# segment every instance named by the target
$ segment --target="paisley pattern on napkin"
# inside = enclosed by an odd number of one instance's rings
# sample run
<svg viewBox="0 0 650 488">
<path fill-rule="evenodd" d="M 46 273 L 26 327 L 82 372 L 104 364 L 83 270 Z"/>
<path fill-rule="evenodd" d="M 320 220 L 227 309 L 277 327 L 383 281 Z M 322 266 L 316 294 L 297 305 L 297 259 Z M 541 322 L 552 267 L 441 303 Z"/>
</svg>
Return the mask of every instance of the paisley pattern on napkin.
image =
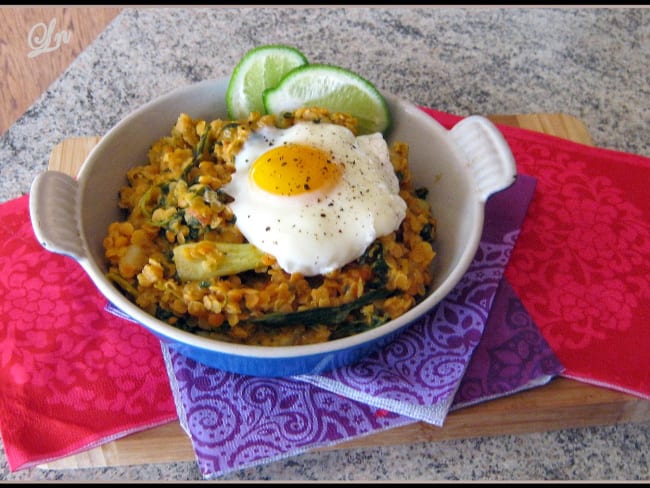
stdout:
<svg viewBox="0 0 650 488">
<path fill-rule="evenodd" d="M 1 205 L 0 212 L 5 237 L 0 244 L 0 382 L 0 427 L 7 458 L 12 470 L 77 452 L 126 434 L 174 420 L 176 415 L 158 340 L 139 326 L 104 311 L 106 301 L 96 289 L 82 268 L 72 259 L 45 251 L 34 237 L 28 212 L 28 197 L 24 196 Z"/>
<path fill-rule="evenodd" d="M 299 379 L 346 396 L 423 421 L 436 425 L 442 425 L 450 404 L 474 350 L 482 336 L 494 296 L 518 233 L 517 229 L 503 237 L 503 243 L 491 243 L 484 239 L 481 243 L 471 266 L 458 284 L 439 305 L 436 310 L 410 327 L 389 345 L 354 364 L 319 375 L 302 375 Z"/>
<path fill-rule="evenodd" d="M 326 446 L 374 432 L 412 422 L 412 420 L 338 395 L 296 380 L 280 378 L 264 378 L 240 375 L 207 367 L 167 347 L 168 369 L 177 399 L 181 424 L 191 438 L 197 461 L 204 478 L 209 479 L 233 470 L 256 465 L 295 455 L 317 446 Z"/>
<path fill-rule="evenodd" d="M 506 279 L 502 279 L 491 309 L 489 319 L 480 342 L 473 355 L 452 403 L 450 411 L 544 384 L 565 370 Z"/>
<path fill-rule="evenodd" d="M 535 179 L 521 174 L 509 188 L 493 195 L 487 201 L 485 211 L 485 223 L 478 250 L 465 275 L 434 311 L 408 329 L 388 346 L 353 365 L 337 369 L 322 375 L 300 376 L 303 380 L 352 398 L 436 425 L 442 424 L 473 352 L 483 333 L 495 295 L 516 240 L 535 186 Z"/>
</svg>

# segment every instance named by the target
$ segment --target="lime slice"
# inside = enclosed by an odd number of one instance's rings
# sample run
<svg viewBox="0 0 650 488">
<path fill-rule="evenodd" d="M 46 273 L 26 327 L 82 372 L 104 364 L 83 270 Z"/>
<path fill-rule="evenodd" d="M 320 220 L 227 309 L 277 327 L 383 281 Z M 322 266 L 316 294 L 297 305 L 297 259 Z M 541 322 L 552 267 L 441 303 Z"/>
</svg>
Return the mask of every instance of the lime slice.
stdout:
<svg viewBox="0 0 650 488">
<path fill-rule="evenodd" d="M 334 112 L 344 112 L 357 117 L 359 133 L 364 134 L 387 131 L 391 123 L 391 116 L 385 99 L 372 83 L 353 72 L 341 67 L 323 64 L 309 64 L 292 69 L 274 88 L 270 87 L 264 92 L 263 99 L 266 113 L 279 114 L 303 107 L 322 107 Z"/>
<path fill-rule="evenodd" d="M 233 119 L 247 118 L 250 112 L 255 111 L 264 114 L 264 106 L 262 96 L 265 89 L 273 87 L 292 69 L 307 63 L 306 57 L 297 49 L 289 46 L 281 45 L 264 45 L 249 50 L 242 58 L 236 66 L 230 79 L 226 94 L 226 101 L 228 116 Z"/>
</svg>

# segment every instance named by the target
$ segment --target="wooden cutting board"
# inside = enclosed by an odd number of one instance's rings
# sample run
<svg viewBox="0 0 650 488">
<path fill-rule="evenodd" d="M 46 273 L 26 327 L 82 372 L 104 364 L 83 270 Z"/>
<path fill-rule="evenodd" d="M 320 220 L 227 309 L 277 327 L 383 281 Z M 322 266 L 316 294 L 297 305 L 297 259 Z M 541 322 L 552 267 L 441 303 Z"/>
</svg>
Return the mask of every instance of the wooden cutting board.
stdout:
<svg viewBox="0 0 650 488">
<path fill-rule="evenodd" d="M 562 378 L 556 378 L 546 385 L 449 413 L 442 428 L 419 422 L 341 443 L 331 447 L 316 449 L 321 451 L 357 447 L 383 446 L 475 437 L 540 432 L 567 428 L 645 422 L 650 421 L 650 401 L 623 393 Z M 196 460 L 190 441 L 178 421 L 127 436 L 81 453 L 42 465 L 50 469 L 95 467 Z M 589 145 L 593 144 L 588 130 L 580 120 L 565 114 L 553 113 L 549 114 L 500 115 L 488 116 L 493 122 L 534 130 Z M 49 168 L 64 171 L 74 175 L 90 150 L 98 141 L 100 137 L 79 137 L 64 140 L 52 150 Z"/>
</svg>

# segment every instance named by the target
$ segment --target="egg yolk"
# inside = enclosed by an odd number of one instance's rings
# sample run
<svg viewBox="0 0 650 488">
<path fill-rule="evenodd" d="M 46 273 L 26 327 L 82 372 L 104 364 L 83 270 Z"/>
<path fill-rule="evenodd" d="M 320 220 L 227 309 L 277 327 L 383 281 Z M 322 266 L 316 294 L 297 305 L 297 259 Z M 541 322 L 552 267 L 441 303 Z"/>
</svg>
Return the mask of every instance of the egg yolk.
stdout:
<svg viewBox="0 0 650 488">
<path fill-rule="evenodd" d="M 272 194 L 284 196 L 293 196 L 333 186 L 340 179 L 342 172 L 342 166 L 334 161 L 329 153 L 318 148 L 300 144 L 286 144 L 267 151 L 254 162 L 250 170 L 250 177 L 258 187 Z"/>
</svg>

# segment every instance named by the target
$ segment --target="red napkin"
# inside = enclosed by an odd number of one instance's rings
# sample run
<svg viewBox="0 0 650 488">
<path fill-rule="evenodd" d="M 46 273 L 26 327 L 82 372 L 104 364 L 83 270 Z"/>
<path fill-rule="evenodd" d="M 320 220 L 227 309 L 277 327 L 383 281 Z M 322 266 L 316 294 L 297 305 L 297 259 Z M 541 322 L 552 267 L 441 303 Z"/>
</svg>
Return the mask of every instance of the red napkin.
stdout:
<svg viewBox="0 0 650 488">
<path fill-rule="evenodd" d="M 45 251 L 34 237 L 28 210 L 28 197 L 24 196 L 0 205 L 0 217 L 3 223 L 3 239 L 0 243 L 0 386 L 0 429 L 9 466 L 12 471 L 82 451 L 113 439 L 177 419 L 177 415 L 163 361 L 160 342 L 140 326 L 104 311 L 106 302 L 79 265 L 72 259 Z"/>
<path fill-rule="evenodd" d="M 649 398 L 650 394 L 650 200 L 647 193 L 650 180 L 650 158 L 576 143 L 552 136 L 517 128 L 499 126 L 516 159 L 519 173 L 534 176 L 537 180 L 537 188 L 506 271 L 505 275 L 565 369 L 563 376 Z M 424 109 L 448 128 L 461 118 L 436 111 Z"/>
</svg>

